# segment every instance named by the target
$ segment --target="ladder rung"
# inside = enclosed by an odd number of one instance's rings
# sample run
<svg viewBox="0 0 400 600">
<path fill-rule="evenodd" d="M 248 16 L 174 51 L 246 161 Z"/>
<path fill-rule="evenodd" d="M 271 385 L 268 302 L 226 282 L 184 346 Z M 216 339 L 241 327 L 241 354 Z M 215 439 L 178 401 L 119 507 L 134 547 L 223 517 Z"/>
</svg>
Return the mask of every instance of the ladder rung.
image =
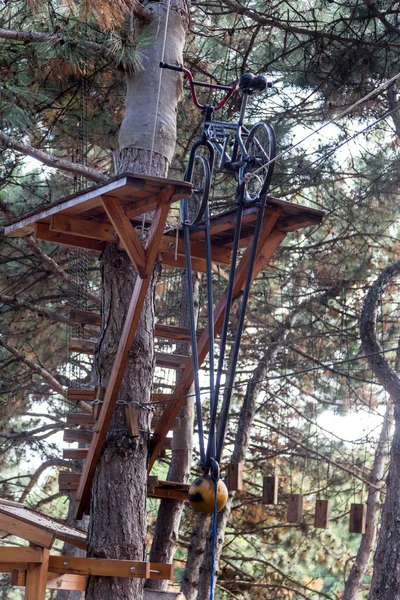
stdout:
<svg viewBox="0 0 400 600">
<path fill-rule="evenodd" d="M 186 328 L 173 326 L 157 323 L 156 322 L 155 329 L 155 336 L 164 338 L 190 342 L 191 340 L 190 329 Z M 200 337 L 202 332 L 196 332 L 197 339 Z"/>
<path fill-rule="evenodd" d="M 103 399 L 105 388 L 100 387 L 86 389 L 72 388 L 67 389 L 67 400 L 73 402 L 77 402 L 82 401 L 89 402 L 93 401 L 98 398 L 99 399 Z"/>
<path fill-rule="evenodd" d="M 93 435 L 92 431 L 65 429 L 64 431 L 63 438 L 65 442 L 90 443 Z"/>
<path fill-rule="evenodd" d="M 96 341 L 88 339 L 75 338 L 71 338 L 68 347 L 69 352 L 73 352 L 89 354 L 93 354 L 96 343 Z"/>
<path fill-rule="evenodd" d="M 86 325 L 101 326 L 102 319 L 100 313 L 76 309 L 71 309 L 69 314 L 69 318 L 70 322 L 75 323 Z"/>
<path fill-rule="evenodd" d="M 95 426 L 95 420 L 92 415 L 84 413 L 68 413 L 66 417 L 66 424 L 69 426 Z"/>
<path fill-rule="evenodd" d="M 67 449 L 63 449 L 63 458 L 66 459 L 86 459 L 88 452 L 88 448 L 65 448 Z"/>
<path fill-rule="evenodd" d="M 155 353 L 156 359 L 156 365 L 162 368 L 177 369 L 183 369 L 191 359 L 191 357 L 174 354 L 170 354 L 157 352 Z"/>
<path fill-rule="evenodd" d="M 81 475 L 80 473 L 59 472 L 59 492 L 66 492 L 77 491 Z"/>
</svg>

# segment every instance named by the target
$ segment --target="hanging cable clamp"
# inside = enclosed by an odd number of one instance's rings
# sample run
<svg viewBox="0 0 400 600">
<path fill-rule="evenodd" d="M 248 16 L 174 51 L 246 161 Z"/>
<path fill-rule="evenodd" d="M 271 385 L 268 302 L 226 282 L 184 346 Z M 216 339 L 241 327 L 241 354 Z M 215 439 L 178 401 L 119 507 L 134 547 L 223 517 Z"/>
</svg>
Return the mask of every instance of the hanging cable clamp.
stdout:
<svg viewBox="0 0 400 600">
<path fill-rule="evenodd" d="M 211 476 L 214 480 L 218 480 L 220 477 L 220 466 L 218 462 L 213 458 L 210 458 L 210 462 L 211 466 L 210 470 Z"/>
</svg>

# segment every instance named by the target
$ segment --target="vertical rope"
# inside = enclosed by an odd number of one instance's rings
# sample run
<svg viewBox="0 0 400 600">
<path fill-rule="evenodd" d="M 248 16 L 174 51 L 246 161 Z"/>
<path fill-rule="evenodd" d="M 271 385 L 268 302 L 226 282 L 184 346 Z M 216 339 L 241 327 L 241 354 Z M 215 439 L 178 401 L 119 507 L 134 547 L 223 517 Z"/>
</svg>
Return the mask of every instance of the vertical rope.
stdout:
<svg viewBox="0 0 400 600">
<path fill-rule="evenodd" d="M 213 510 L 212 533 L 212 545 L 211 556 L 210 579 L 210 593 L 209 600 L 214 600 L 215 574 L 215 565 L 217 537 L 217 501 L 218 487 L 219 477 L 217 478 L 213 478 L 214 484 L 214 505 Z"/>
</svg>

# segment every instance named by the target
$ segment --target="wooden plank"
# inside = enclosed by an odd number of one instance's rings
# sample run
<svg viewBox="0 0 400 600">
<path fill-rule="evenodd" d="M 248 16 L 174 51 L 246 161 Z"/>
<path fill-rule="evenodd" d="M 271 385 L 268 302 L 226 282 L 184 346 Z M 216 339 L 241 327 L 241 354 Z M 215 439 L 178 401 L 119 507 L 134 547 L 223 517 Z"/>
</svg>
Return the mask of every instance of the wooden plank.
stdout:
<svg viewBox="0 0 400 600">
<path fill-rule="evenodd" d="M 143 578 L 150 578 L 150 562 L 135 561 L 112 559 L 84 558 L 78 557 L 51 556 L 49 563 L 49 571 L 60 574 L 88 575 L 110 577 Z"/>
<path fill-rule="evenodd" d="M 109 194 L 129 198 L 128 203 L 133 208 L 142 201 L 137 199 L 136 190 L 150 188 L 150 183 L 153 190 L 149 195 L 159 197 L 168 186 L 172 188 L 169 198 L 170 202 L 189 196 L 193 185 L 182 181 L 137 174 L 123 173 L 101 184 L 79 193 L 60 200 L 43 210 L 37 209 L 6 228 L 5 235 L 13 237 L 20 237 L 32 233 L 34 224 L 39 221 L 50 220 L 51 216 L 62 212 L 72 216 L 84 213 L 102 205 L 99 197 Z M 143 207 L 138 214 L 149 211 L 144 201 Z"/>
<path fill-rule="evenodd" d="M 163 499 L 180 500 L 178 501 L 187 502 L 188 500 L 188 492 L 183 490 L 170 489 L 166 489 L 161 487 L 155 487 L 153 488 L 149 488 L 148 493 L 148 497 Z"/>
<path fill-rule="evenodd" d="M 117 198 L 103 197 L 101 199 L 103 207 L 106 213 L 125 249 L 132 263 L 142 278 L 146 276 L 146 257 L 144 248 L 136 232 L 129 219 L 126 215 L 120 202 Z"/>
<path fill-rule="evenodd" d="M 90 493 L 92 480 L 99 460 L 120 389 L 128 360 L 129 352 L 133 342 L 150 281 L 150 276 L 145 279 L 137 278 L 121 335 L 99 417 L 97 425 L 88 454 L 76 496 L 75 518 L 81 519 L 90 501 Z M 155 261 L 158 255 L 158 247 L 169 210 L 169 203 L 176 188 L 168 185 L 160 195 L 158 207 L 155 212 L 146 244 L 147 275 L 150 275 L 153 270 Z"/>
<path fill-rule="evenodd" d="M 78 236 L 51 231 L 49 225 L 46 223 L 37 222 L 35 226 L 35 237 L 41 240 L 51 242 L 68 247 L 78 247 L 96 251 L 100 253 L 105 249 L 105 243 Z"/>
<path fill-rule="evenodd" d="M 176 249 L 176 236 L 168 235 L 164 235 L 161 240 L 159 248 L 160 252 L 172 253 L 182 257 L 186 256 L 184 240 L 182 238 L 178 238 L 177 252 Z M 215 245 L 211 245 L 211 251 L 212 261 L 219 264 L 230 265 L 231 257 L 231 251 L 229 248 L 219 247 Z M 206 256 L 206 247 L 205 243 L 191 240 L 191 255 L 192 259 L 201 259 L 205 260 Z"/>
<path fill-rule="evenodd" d="M 69 426 L 87 426 L 87 427 L 95 425 L 95 420 L 92 415 L 85 413 L 68 413 L 66 417 L 66 424 Z"/>
<path fill-rule="evenodd" d="M 177 400 L 168 403 L 165 409 L 151 441 L 151 454 L 149 465 L 149 471 L 156 461 L 164 439 L 185 400 L 193 381 L 193 363 L 189 360 L 173 393 Z M 264 228 L 261 233 L 258 245 L 257 256 L 253 272 L 253 279 L 257 275 L 279 246 L 286 234 L 273 230 L 279 215 L 279 211 L 269 216 L 268 224 L 264 222 Z M 249 266 L 252 244 L 250 244 L 244 253 L 237 267 L 233 287 L 233 301 L 241 294 L 246 278 Z M 214 309 L 214 335 L 217 336 L 221 329 L 226 308 L 226 290 Z M 201 366 L 207 355 L 209 346 L 208 331 L 206 328 L 198 341 L 198 348 L 199 366 Z"/>
<path fill-rule="evenodd" d="M 56 536 L 54 532 L 42 528 L 34 524 L 25 522 L 18 518 L 9 514 L 4 514 L 3 511 L 0 515 L 0 529 L 11 535 L 14 535 L 44 548 L 51 548 L 54 542 Z"/>
<path fill-rule="evenodd" d="M 210 222 L 210 229 L 211 237 L 214 237 L 221 233 L 234 229 L 237 215 L 237 209 L 233 209 L 222 215 L 211 217 Z M 257 217 L 257 208 L 255 207 L 243 210 L 242 224 L 246 224 L 251 222 L 255 222 Z M 191 240 L 205 240 L 205 232 L 200 230 L 191 233 Z"/>
<path fill-rule="evenodd" d="M 4 504 L 4 500 L 0 499 L 0 513 L 9 518 L 11 517 L 26 525 L 34 526 L 46 534 L 51 542 L 53 535 L 58 539 L 65 541 L 77 547 L 85 549 L 86 545 L 86 533 L 66 523 L 50 517 L 39 512 L 31 509 L 19 503 L 13 503 L 13 505 Z M 37 544 L 35 541 L 35 545 L 42 545 L 43 539 Z M 52 545 L 49 542 L 48 546 Z"/>
<path fill-rule="evenodd" d="M 173 326 L 157 323 L 155 325 L 155 336 L 157 337 L 176 340 L 183 341 L 191 342 L 191 338 L 190 331 L 188 328 Z M 199 330 L 196 334 L 198 338 L 201 336 L 201 332 Z"/>
<path fill-rule="evenodd" d="M 69 321 L 72 323 L 86 324 L 87 325 L 98 326 L 100 327 L 102 323 L 102 319 L 101 314 L 96 312 L 88 311 L 77 309 L 70 309 L 69 316 Z"/>
<path fill-rule="evenodd" d="M 42 554 L 42 562 L 38 565 L 29 565 L 26 575 L 25 594 L 24 596 L 25 600 L 45 600 L 49 560 L 49 549 L 41 548 L 40 550 Z"/>
<path fill-rule="evenodd" d="M 290 494 L 288 499 L 287 520 L 288 522 L 297 523 L 301 523 L 303 520 L 303 494 Z"/>
<path fill-rule="evenodd" d="M 177 369 L 175 370 L 183 369 L 191 359 L 191 357 L 174 354 L 160 353 L 162 352 L 155 352 L 156 365 L 161 368 L 172 369 Z"/>
<path fill-rule="evenodd" d="M 80 448 L 76 449 L 74 448 L 72 449 L 63 449 L 63 458 L 66 459 L 74 459 L 72 460 L 81 459 L 86 459 L 87 457 L 88 452 L 88 448 Z"/>
<path fill-rule="evenodd" d="M 243 463 L 233 463 L 227 465 L 227 487 L 229 491 L 241 491 L 243 488 Z"/>
<path fill-rule="evenodd" d="M 85 401 L 86 402 L 94 401 L 96 398 L 96 389 L 90 389 L 68 388 L 67 393 L 67 400 L 71 402 Z"/>
<path fill-rule="evenodd" d="M 279 480 L 277 476 L 264 476 L 263 479 L 263 484 L 262 503 L 269 505 L 276 505 L 278 502 L 278 486 Z"/>
<path fill-rule="evenodd" d="M 158 563 L 150 562 L 150 572 L 149 579 L 166 580 L 174 580 L 174 569 L 173 564 L 165 563 Z"/>
<path fill-rule="evenodd" d="M 79 429 L 74 430 L 72 429 L 65 429 L 63 433 L 63 440 L 66 442 L 72 443 L 74 442 L 88 444 L 91 442 L 93 436 L 93 432 Z"/>
<path fill-rule="evenodd" d="M 173 253 L 163 251 L 160 255 L 160 259 L 162 263 L 163 267 L 186 269 L 185 257 L 181 255 L 176 255 Z M 206 263 L 205 259 L 200 259 L 192 256 L 192 267 L 193 271 L 204 273 L 206 272 Z"/>
<path fill-rule="evenodd" d="M 320 528 L 327 529 L 329 526 L 330 513 L 331 509 L 331 505 L 329 500 L 325 500 L 317 499 L 315 506 L 314 525 L 316 528 Z"/>
<path fill-rule="evenodd" d="M 350 511 L 349 532 L 353 533 L 364 534 L 366 527 L 366 517 L 367 505 L 359 503 L 352 503 Z"/>
<path fill-rule="evenodd" d="M 68 493 L 77 490 L 81 476 L 81 473 L 59 472 L 59 491 L 64 493 Z"/>
<path fill-rule="evenodd" d="M 85 576 L 70 574 L 66 574 L 60 575 L 56 573 L 48 572 L 46 587 L 48 589 L 78 591 L 85 591 L 87 581 L 87 577 Z M 25 586 L 26 582 L 26 571 L 22 570 L 12 572 L 11 583 L 12 586 Z"/>
<path fill-rule="evenodd" d="M 130 404 L 125 406 L 126 421 L 131 433 L 131 437 L 139 437 L 139 429 L 137 406 Z"/>
<path fill-rule="evenodd" d="M 117 243 L 118 241 L 114 227 L 110 223 L 101 221 L 94 218 L 90 218 L 74 217 L 62 214 L 57 214 L 51 217 L 50 226 L 50 230 L 55 232 L 66 233 L 91 239 L 112 243 Z"/>
<path fill-rule="evenodd" d="M 18 565 L 25 563 L 41 563 L 43 559 L 41 548 L 37 547 L 0 546 L 0 563 L 8 566 L 8 570 L 22 568 Z"/>
<path fill-rule="evenodd" d="M 70 338 L 68 346 L 68 352 L 74 352 L 92 355 L 94 352 L 96 341 L 88 339 L 78 338 Z"/>
</svg>

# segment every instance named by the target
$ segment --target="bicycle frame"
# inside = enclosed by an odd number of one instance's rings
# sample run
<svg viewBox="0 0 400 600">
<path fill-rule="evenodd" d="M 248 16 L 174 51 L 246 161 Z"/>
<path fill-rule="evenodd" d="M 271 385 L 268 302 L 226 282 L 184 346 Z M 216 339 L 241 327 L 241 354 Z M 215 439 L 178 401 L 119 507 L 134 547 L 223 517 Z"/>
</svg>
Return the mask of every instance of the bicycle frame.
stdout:
<svg viewBox="0 0 400 600">
<path fill-rule="evenodd" d="M 243 93 L 239 117 L 237 123 L 230 123 L 223 121 L 218 121 L 211 118 L 215 109 L 209 105 L 202 106 L 204 117 L 202 136 L 192 145 L 189 157 L 187 172 L 190 181 L 192 173 L 192 169 L 197 149 L 202 146 L 208 148 L 211 174 L 213 172 L 215 160 L 215 151 L 219 156 L 218 168 L 224 170 L 238 172 L 238 183 L 241 184 L 243 179 L 243 172 L 248 156 L 243 137 L 248 135 L 249 131 L 243 124 L 247 107 L 248 97 L 248 93 Z M 230 137 L 226 130 L 234 132 L 235 136 L 234 145 L 230 156 L 227 151 L 227 145 Z M 213 128 L 216 130 L 220 129 L 222 132 L 213 132 Z M 219 137 L 224 137 L 223 141 L 220 141 Z M 240 161 L 238 158 L 240 153 Z"/>
</svg>

